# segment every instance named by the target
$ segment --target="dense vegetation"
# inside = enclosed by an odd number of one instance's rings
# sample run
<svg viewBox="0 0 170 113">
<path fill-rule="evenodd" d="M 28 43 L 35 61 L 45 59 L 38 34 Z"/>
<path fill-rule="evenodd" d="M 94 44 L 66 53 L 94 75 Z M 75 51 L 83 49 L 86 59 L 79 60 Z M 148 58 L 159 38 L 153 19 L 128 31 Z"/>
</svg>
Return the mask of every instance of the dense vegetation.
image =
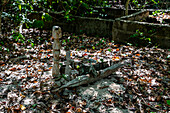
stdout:
<svg viewBox="0 0 170 113">
<path fill-rule="evenodd" d="M 147 7 L 151 5 L 155 7 L 156 8 L 160 8 L 159 1 L 157 0 L 146 0 L 142 2 L 141 0 L 121 0 L 121 4 L 118 0 L 111 0 L 113 1 L 107 0 L 57 0 L 1 0 L 0 19 L 0 27 L 1 39 L 3 35 L 3 38 L 7 37 L 6 33 L 8 33 L 12 36 L 15 41 L 19 41 L 24 42 L 24 38 L 21 33 L 22 33 L 22 29 L 23 25 L 27 27 L 28 28 L 37 28 L 41 29 L 44 25 L 44 21 L 48 21 L 52 20 L 53 16 L 49 15 L 49 13 L 56 13 L 62 15 L 65 19 L 67 21 L 71 21 L 75 19 L 71 17 L 74 16 L 89 16 L 93 14 L 94 13 L 99 12 L 94 8 L 97 7 L 111 7 L 115 4 L 121 5 L 125 5 L 125 7 L 128 11 L 128 7 L 131 8 L 143 8 Z M 35 12 L 39 12 L 43 13 L 41 20 L 35 20 L 37 19 L 32 20 L 28 19 L 28 15 Z M 5 43 L 1 41 L 1 44 Z M 128 13 L 128 12 L 127 13 L 126 11 L 126 16 Z M 104 8 L 102 11 L 104 12 Z M 129 6 L 127 5 L 130 4 Z"/>
<path fill-rule="evenodd" d="M 14 27 L 17 27 L 21 24 L 19 23 L 34 23 L 27 18 L 28 14 L 35 12 L 43 12 L 47 20 L 48 18 L 49 20 L 48 13 L 50 12 L 57 13 L 63 15 L 66 19 L 66 20 L 70 21 L 72 20 L 71 16 L 76 16 L 74 15 L 83 16 L 92 14 L 97 11 L 93 8 L 98 6 L 101 7 L 111 7 L 116 3 L 118 3 L 118 1 L 114 0 L 113 1 L 107 0 L 108 1 L 98 0 L 54 0 L 1 0 L 1 8 L 0 15 L 2 19 L 2 23 L 5 24 L 4 22 L 6 22 L 6 19 L 11 20 L 12 20 L 10 23 L 11 30 L 13 26 Z M 144 8 L 148 6 L 150 4 L 155 4 L 155 8 L 159 6 L 158 3 L 160 2 L 157 0 L 148 0 L 144 2 L 142 2 L 139 0 L 131 0 L 133 1 L 127 0 L 121 0 L 121 4 L 123 5 L 127 4 L 128 6 L 129 2 L 133 8 Z M 40 24 L 35 24 L 34 26 L 38 27 L 42 25 L 44 23 L 38 22 L 36 22 Z M 33 27 L 29 24 L 30 26 L 27 27 Z M 44 18 L 45 17 L 41 18 L 44 19 Z"/>
</svg>

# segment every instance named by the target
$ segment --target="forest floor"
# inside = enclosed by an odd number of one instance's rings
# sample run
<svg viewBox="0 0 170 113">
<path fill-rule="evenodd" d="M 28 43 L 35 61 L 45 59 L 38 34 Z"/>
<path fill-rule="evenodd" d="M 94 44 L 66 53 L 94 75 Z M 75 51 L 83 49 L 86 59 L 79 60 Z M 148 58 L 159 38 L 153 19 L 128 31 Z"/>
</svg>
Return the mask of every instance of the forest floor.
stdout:
<svg viewBox="0 0 170 113">
<path fill-rule="evenodd" d="M 145 112 L 168 113 L 170 110 L 170 97 L 169 93 L 170 75 L 169 67 L 170 61 L 170 50 L 153 47 L 143 47 L 139 48 L 134 46 L 117 44 L 104 38 L 88 37 L 85 35 L 77 35 L 65 33 L 63 34 L 63 38 L 60 40 L 62 45 L 61 58 L 64 58 L 66 54 L 64 50 L 69 46 L 71 51 L 71 58 L 81 62 L 85 58 L 96 63 L 110 60 L 114 63 L 124 60 L 129 61 L 129 64 L 122 67 L 112 74 L 101 80 L 74 88 L 65 88 L 57 93 L 52 93 L 51 88 L 53 84 L 52 71 L 53 58 L 52 47 L 53 40 L 50 32 L 43 31 L 40 38 L 39 30 L 25 30 L 23 36 L 25 36 L 26 41 L 23 43 L 13 42 L 11 36 L 7 36 L 7 38 L 1 38 L 4 42 L 1 48 L 0 57 L 0 113 L 10 112 L 19 113 L 17 112 L 26 113 L 37 113 L 41 112 L 48 113 L 46 112 L 55 113 L 121 113 L 136 113 L 140 112 L 147 113 Z M 78 71 L 79 65 L 76 65 L 75 70 Z M 70 77 L 75 78 L 79 75 Z"/>
</svg>

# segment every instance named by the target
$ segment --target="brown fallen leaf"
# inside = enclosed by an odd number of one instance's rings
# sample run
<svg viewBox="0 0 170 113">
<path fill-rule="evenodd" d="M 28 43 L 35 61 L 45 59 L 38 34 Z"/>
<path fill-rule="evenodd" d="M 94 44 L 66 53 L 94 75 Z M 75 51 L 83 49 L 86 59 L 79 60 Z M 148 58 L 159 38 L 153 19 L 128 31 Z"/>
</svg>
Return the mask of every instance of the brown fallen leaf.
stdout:
<svg viewBox="0 0 170 113">
<path fill-rule="evenodd" d="M 77 108 L 76 111 L 77 113 L 81 113 L 82 112 L 82 108 Z"/>
<path fill-rule="evenodd" d="M 28 65 L 28 68 L 32 67 L 30 66 L 32 65 Z"/>
<path fill-rule="evenodd" d="M 42 72 L 43 71 L 39 69 L 38 72 Z"/>
<path fill-rule="evenodd" d="M 5 62 L 1 60 L 0 62 L 0 66 L 1 65 L 5 64 Z"/>
<path fill-rule="evenodd" d="M 21 110 L 25 110 L 27 108 L 23 105 L 20 105 Z"/>
<path fill-rule="evenodd" d="M 33 81 L 33 83 L 37 83 L 39 81 Z"/>
<path fill-rule="evenodd" d="M 48 69 L 51 70 L 53 68 L 51 67 Z"/>
<path fill-rule="evenodd" d="M 119 51 L 119 48 L 117 48 L 116 51 Z"/>
<path fill-rule="evenodd" d="M 0 65 L 3 66 L 5 66 L 5 64 Z"/>
<path fill-rule="evenodd" d="M 16 71 L 18 69 L 14 68 L 11 68 L 10 71 Z"/>
<path fill-rule="evenodd" d="M 136 54 L 136 56 L 140 56 L 140 54 Z"/>
<path fill-rule="evenodd" d="M 23 98 L 27 97 L 24 95 L 23 96 L 21 92 L 19 95 Z"/>
<path fill-rule="evenodd" d="M 160 102 L 159 101 L 161 100 L 161 96 L 160 95 L 156 97 L 156 101 Z"/>
</svg>

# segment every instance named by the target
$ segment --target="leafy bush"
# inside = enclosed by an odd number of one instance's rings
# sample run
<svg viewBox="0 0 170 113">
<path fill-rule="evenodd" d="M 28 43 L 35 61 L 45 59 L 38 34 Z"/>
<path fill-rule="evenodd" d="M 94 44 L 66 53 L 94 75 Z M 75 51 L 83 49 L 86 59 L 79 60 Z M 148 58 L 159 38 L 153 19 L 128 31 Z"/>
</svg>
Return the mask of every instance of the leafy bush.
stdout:
<svg viewBox="0 0 170 113">
<path fill-rule="evenodd" d="M 129 37 L 128 42 L 133 45 L 141 47 L 143 46 L 147 46 L 151 44 L 152 44 L 151 36 L 155 33 L 155 29 L 151 30 L 149 30 L 147 34 L 150 35 L 148 37 L 141 31 L 140 30 L 136 30 L 136 33 L 135 33 Z"/>
</svg>

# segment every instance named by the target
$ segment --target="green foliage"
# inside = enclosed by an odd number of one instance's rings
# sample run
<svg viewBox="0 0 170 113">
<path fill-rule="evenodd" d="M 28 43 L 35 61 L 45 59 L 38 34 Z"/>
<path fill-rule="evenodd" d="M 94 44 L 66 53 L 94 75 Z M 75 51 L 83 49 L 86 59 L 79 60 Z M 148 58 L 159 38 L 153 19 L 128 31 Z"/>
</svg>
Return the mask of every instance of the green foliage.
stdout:
<svg viewBox="0 0 170 113">
<path fill-rule="evenodd" d="M 13 35 L 12 36 L 14 41 L 21 43 L 24 43 L 25 41 L 25 37 L 21 34 L 17 32 L 13 32 Z"/>
<path fill-rule="evenodd" d="M 140 0 L 132 0 L 132 2 L 135 6 L 137 8 L 145 8 L 145 6 L 149 4 L 153 4 L 158 6 L 159 0 L 158 1 L 152 0 L 145 0 L 145 2 L 143 2 Z"/>
<path fill-rule="evenodd" d="M 151 13 L 153 14 L 151 15 L 156 16 L 161 14 L 164 15 L 165 12 L 163 11 L 157 10 Z"/>
<path fill-rule="evenodd" d="M 132 4 L 133 2 L 135 6 L 138 6 L 138 0 L 132 0 Z"/>
<path fill-rule="evenodd" d="M 28 23 L 31 21 L 27 18 L 27 14 L 32 12 L 33 10 L 33 5 L 29 2 L 28 2 L 25 0 L 9 0 L 9 2 L 3 7 L 3 11 L 1 17 L 3 21 L 4 24 L 5 22 L 5 26 L 2 26 L 2 31 L 3 29 L 2 33 L 6 33 L 7 32 L 12 31 L 12 29 L 16 29 L 14 30 L 18 29 L 18 26 L 22 24 L 20 23 Z"/>
<path fill-rule="evenodd" d="M 135 33 L 129 37 L 128 41 L 128 45 L 133 45 L 141 47 L 142 46 L 146 46 L 152 44 L 152 41 L 150 37 L 148 35 L 148 37 L 144 35 L 144 33 L 142 31 L 138 30 L 136 30 L 136 33 Z M 155 29 L 151 30 L 149 30 L 148 33 L 151 37 L 155 32 Z"/>
<path fill-rule="evenodd" d="M 71 17 L 74 16 L 80 16 L 91 15 L 97 10 L 94 10 L 95 5 L 96 6 L 106 7 L 110 7 L 112 6 L 108 4 L 108 1 L 98 0 L 97 1 L 93 0 L 92 1 L 90 0 L 79 0 L 81 1 L 73 0 L 49 0 L 51 1 L 45 0 L 35 0 L 31 2 L 35 5 L 33 5 L 36 9 L 40 10 L 44 9 L 48 11 L 62 12 L 62 15 L 64 12 L 64 17 L 68 22 L 73 20 L 75 19 Z"/>
<path fill-rule="evenodd" d="M 53 18 L 49 15 L 49 11 L 54 12 L 61 12 L 61 13 L 68 22 L 74 20 L 73 16 L 86 16 L 91 15 L 99 11 L 93 8 L 97 6 L 104 7 L 111 7 L 111 6 L 107 0 L 10 0 L 6 7 L 6 14 L 7 12 L 10 16 L 10 20 L 17 26 L 22 22 L 23 23 L 25 23 L 27 28 L 31 27 L 29 23 L 33 24 L 27 17 L 28 14 L 34 12 L 40 12 L 40 11 L 44 12 L 42 19 L 44 21 L 51 21 L 52 19 Z M 40 25 L 38 24 L 42 25 L 38 28 L 42 28 L 43 24 L 43 22 L 41 21 L 34 21 L 35 26 Z M 132 4 L 133 3 L 137 6 L 139 3 L 142 4 L 139 0 L 132 0 Z M 157 2 L 154 0 L 147 0 L 146 4 L 150 2 L 151 2 L 158 5 L 159 1 Z M 105 16 L 104 14 L 100 14 L 100 16 Z M 104 9 L 101 10 L 104 12 Z"/>
<path fill-rule="evenodd" d="M 41 20 L 35 20 L 32 25 L 32 27 L 37 28 L 43 28 L 44 24 L 45 23 Z"/>
<path fill-rule="evenodd" d="M 42 18 L 41 16 L 42 20 L 48 21 L 52 21 L 52 17 L 47 13 L 43 13 Z"/>
<path fill-rule="evenodd" d="M 4 18 L 8 18 L 11 30 L 12 29 L 18 29 L 18 26 L 22 23 L 24 23 L 25 24 L 27 28 L 33 27 L 35 28 L 42 29 L 44 26 L 44 22 L 48 21 L 52 21 L 53 19 L 49 12 L 56 12 L 64 16 L 64 17 L 68 22 L 71 21 L 76 20 L 72 17 L 75 16 L 90 16 L 96 13 L 98 13 L 100 12 L 93 7 L 99 6 L 102 7 L 111 7 L 108 2 L 109 1 L 103 0 L 105 1 L 101 0 L 10 0 L 8 4 L 4 7 L 4 11 L 2 14 L 2 18 L 5 20 Z M 43 12 L 43 15 L 41 16 L 41 20 L 30 20 L 27 18 L 28 14 L 32 13 L 35 12 Z M 147 42 L 151 42 L 151 39 L 144 36 L 141 35 L 143 35 L 142 32 L 138 32 L 132 36 L 131 37 L 131 38 L 135 38 L 136 36 L 136 39 L 143 40 Z M 24 39 L 25 40 L 22 34 L 17 33 L 13 33 L 12 37 L 13 37 L 14 40 L 19 42 L 24 43 Z M 102 39 L 95 45 L 98 46 L 102 46 L 103 43 L 106 43 L 104 39 Z M 138 4 L 141 2 L 138 0 L 132 0 L 133 3 L 137 5 Z M 157 4 L 160 2 L 155 2 L 155 0 L 145 2 L 147 3 L 151 2 L 155 4 Z M 155 11 L 154 14 L 158 14 L 159 12 L 160 11 Z M 34 43 L 32 42 L 29 43 L 34 47 Z M 100 16 L 105 16 L 104 14 L 100 14 Z M 102 12 L 105 12 L 104 8 L 103 10 L 102 8 Z M 95 49 L 95 46 L 93 46 L 93 49 Z"/>
</svg>

